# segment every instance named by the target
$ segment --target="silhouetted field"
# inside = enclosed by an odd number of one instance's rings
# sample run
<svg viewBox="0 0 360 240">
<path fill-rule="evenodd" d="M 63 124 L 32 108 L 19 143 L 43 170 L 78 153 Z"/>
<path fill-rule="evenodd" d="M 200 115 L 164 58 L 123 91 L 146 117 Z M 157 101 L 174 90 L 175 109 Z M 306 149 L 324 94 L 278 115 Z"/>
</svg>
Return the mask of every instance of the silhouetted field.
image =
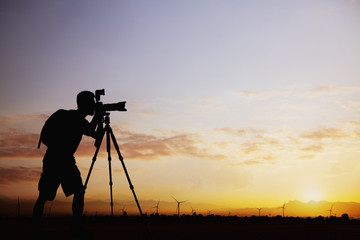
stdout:
<svg viewBox="0 0 360 240">
<path fill-rule="evenodd" d="M 350 220 L 347 218 L 283 218 L 279 216 L 270 218 L 268 217 L 250 217 L 240 218 L 236 217 L 208 216 L 204 217 L 200 215 L 194 216 L 155 216 L 153 215 L 146 218 L 147 225 L 153 240 L 204 239 L 318 239 L 360 239 L 360 220 Z M 84 218 L 84 226 L 96 236 L 92 239 L 149 239 L 144 222 L 138 217 L 122 217 L 94 216 Z M 1 234 L 1 239 L 28 239 L 31 228 L 31 218 L 0 218 Z M 68 230 L 71 223 L 71 218 L 65 217 L 57 218 L 44 218 L 43 225 L 43 232 L 45 239 L 69 239 Z"/>
</svg>

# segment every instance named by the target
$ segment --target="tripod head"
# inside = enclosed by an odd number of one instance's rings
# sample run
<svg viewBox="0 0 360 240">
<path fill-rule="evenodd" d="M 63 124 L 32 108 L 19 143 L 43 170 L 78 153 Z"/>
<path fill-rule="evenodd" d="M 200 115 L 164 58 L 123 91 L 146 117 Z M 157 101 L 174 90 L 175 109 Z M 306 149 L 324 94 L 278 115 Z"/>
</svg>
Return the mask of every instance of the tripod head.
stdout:
<svg viewBox="0 0 360 240">
<path fill-rule="evenodd" d="M 104 133 L 104 125 L 103 125 L 105 122 L 105 128 L 109 126 L 110 122 L 110 118 L 109 116 L 111 111 L 128 111 L 125 107 L 126 103 L 126 101 L 124 101 L 116 103 L 104 104 L 100 101 L 100 97 L 105 95 L 105 91 L 104 89 L 100 89 L 95 91 L 95 98 L 96 102 L 95 111 L 95 115 L 97 115 L 98 121 L 96 125 L 96 133 L 97 137 L 96 138 L 95 144 L 96 148 L 100 143 L 101 145 L 101 139 Z"/>
<path fill-rule="evenodd" d="M 104 116 L 103 117 L 103 122 L 104 122 L 106 126 L 110 124 L 110 113 L 109 112 L 105 112 Z"/>
<path fill-rule="evenodd" d="M 105 128 L 106 129 L 110 127 L 110 113 L 105 111 L 99 120 L 97 124 L 96 131 L 96 137 L 95 144 L 94 142 L 95 147 L 99 147 L 101 143 L 101 141 L 105 132 Z M 104 125 L 105 123 L 105 127 L 104 129 Z"/>
</svg>

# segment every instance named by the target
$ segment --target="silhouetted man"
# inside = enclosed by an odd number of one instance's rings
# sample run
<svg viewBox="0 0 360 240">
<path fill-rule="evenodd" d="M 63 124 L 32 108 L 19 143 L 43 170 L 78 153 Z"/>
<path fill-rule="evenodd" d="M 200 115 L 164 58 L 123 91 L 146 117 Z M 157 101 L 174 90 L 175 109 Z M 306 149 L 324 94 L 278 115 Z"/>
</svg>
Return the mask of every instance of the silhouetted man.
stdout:
<svg viewBox="0 0 360 240">
<path fill-rule="evenodd" d="M 43 159 L 43 171 L 40 178 L 38 186 L 39 194 L 38 198 L 34 206 L 33 217 L 33 233 L 40 233 L 40 221 L 43 214 L 45 202 L 54 200 L 58 188 L 61 184 L 63 191 L 67 197 L 74 194 L 72 205 L 73 219 L 73 223 L 70 229 L 70 235 L 80 236 L 87 233 L 81 226 L 81 221 L 84 205 L 84 189 L 80 173 L 76 165 L 74 155 L 79 145 L 83 135 L 91 136 L 95 138 L 95 131 L 96 125 L 100 117 L 95 112 L 95 97 L 93 93 L 88 91 L 82 91 L 77 96 L 77 100 L 78 110 L 65 110 L 61 109 L 57 111 L 49 117 L 44 126 L 41 133 L 39 144 L 40 146 L 40 141 L 48 147 Z M 84 118 L 89 115 L 94 116 L 90 123 Z"/>
</svg>

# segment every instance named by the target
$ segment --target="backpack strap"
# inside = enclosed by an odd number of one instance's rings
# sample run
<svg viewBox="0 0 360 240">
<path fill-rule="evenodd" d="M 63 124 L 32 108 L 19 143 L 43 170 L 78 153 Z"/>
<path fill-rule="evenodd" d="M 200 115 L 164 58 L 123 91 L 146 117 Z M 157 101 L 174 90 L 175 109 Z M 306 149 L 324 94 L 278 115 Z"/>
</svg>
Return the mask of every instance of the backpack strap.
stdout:
<svg viewBox="0 0 360 240">
<path fill-rule="evenodd" d="M 39 138 L 38 147 L 37 147 L 39 150 L 41 143 L 41 135 Z"/>
</svg>

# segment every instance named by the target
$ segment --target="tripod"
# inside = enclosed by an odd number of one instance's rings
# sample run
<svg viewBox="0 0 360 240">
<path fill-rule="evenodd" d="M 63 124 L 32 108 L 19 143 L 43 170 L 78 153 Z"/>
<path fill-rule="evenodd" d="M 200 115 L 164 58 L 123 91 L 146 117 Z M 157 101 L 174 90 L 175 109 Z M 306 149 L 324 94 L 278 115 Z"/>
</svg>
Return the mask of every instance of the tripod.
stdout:
<svg viewBox="0 0 360 240">
<path fill-rule="evenodd" d="M 112 141 L 117 152 L 119 159 L 120 160 L 122 165 L 129 184 L 129 186 L 132 192 L 141 216 L 143 219 L 143 214 L 132 184 L 121 154 L 116 139 L 110 126 L 110 113 L 105 112 L 103 121 L 105 124 L 105 128 L 101 130 L 101 136 L 95 144 L 96 148 L 88 174 L 84 185 L 84 189 L 86 189 L 92 170 L 98 154 L 101 144 L 105 134 L 106 132 L 106 146 L 108 155 L 109 171 L 109 177 L 110 181 L 109 182 L 110 188 L 111 210 L 111 216 L 113 216 L 113 193 L 112 189 L 113 181 L 112 183 L 111 158 L 111 154 L 110 137 Z M 102 122 L 98 125 L 102 128 Z"/>
</svg>

